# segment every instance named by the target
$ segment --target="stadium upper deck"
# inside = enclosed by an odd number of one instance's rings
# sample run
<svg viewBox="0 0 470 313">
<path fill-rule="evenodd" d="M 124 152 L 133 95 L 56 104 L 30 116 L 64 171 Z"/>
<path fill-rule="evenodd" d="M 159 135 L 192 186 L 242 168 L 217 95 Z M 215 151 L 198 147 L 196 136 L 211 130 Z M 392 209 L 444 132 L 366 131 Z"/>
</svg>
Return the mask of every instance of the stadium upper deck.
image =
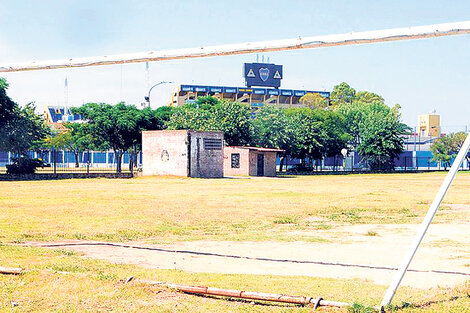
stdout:
<svg viewBox="0 0 470 313">
<path fill-rule="evenodd" d="M 301 97 L 308 93 L 317 93 L 329 100 L 330 92 L 322 91 L 299 90 L 285 89 L 258 88 L 238 87 L 216 86 L 189 85 L 178 85 L 173 92 L 169 104 L 171 106 L 177 107 L 187 103 L 195 102 L 198 97 L 207 96 L 213 96 L 222 100 L 237 101 L 243 103 L 248 103 L 254 110 L 268 104 L 278 105 L 282 107 L 300 107 L 301 105 L 299 101 Z"/>
<path fill-rule="evenodd" d="M 49 123 L 56 123 L 71 122 L 81 120 L 81 116 L 76 114 L 72 114 L 69 108 L 65 108 L 64 106 L 46 106 L 48 107 L 44 107 L 44 116 L 45 120 Z"/>
</svg>

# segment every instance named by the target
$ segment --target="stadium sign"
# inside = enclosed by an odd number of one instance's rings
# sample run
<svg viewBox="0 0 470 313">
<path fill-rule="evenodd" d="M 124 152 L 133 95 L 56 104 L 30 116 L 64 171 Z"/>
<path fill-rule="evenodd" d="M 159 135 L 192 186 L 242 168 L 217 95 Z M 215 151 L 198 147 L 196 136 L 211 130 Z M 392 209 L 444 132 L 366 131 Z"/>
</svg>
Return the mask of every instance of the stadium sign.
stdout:
<svg viewBox="0 0 470 313">
<path fill-rule="evenodd" d="M 279 88 L 283 74 L 282 69 L 282 65 L 278 65 L 266 63 L 244 63 L 244 76 L 247 87 L 258 86 Z"/>
</svg>

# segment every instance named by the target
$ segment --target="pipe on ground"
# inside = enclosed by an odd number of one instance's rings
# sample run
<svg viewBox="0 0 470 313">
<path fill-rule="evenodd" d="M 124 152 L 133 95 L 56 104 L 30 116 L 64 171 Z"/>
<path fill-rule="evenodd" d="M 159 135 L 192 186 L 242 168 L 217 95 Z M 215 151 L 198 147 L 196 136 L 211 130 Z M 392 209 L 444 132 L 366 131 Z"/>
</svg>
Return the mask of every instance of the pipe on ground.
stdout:
<svg viewBox="0 0 470 313">
<path fill-rule="evenodd" d="M 313 304 L 315 309 L 320 306 L 343 307 L 348 306 L 348 303 L 325 300 L 321 298 L 316 298 L 300 296 L 293 296 L 278 294 L 263 293 L 257 292 L 243 291 L 231 289 L 224 289 L 202 286 L 191 286 L 167 283 L 163 282 L 140 279 L 133 279 L 131 276 L 126 282 L 133 280 L 137 282 L 152 285 L 156 285 L 171 288 L 183 292 L 191 294 L 204 295 L 220 296 L 253 300 L 277 302 L 304 305 Z"/>
<path fill-rule="evenodd" d="M 5 274 L 18 275 L 22 273 L 24 269 L 20 268 L 4 267 L 0 267 L 0 274 Z"/>
</svg>

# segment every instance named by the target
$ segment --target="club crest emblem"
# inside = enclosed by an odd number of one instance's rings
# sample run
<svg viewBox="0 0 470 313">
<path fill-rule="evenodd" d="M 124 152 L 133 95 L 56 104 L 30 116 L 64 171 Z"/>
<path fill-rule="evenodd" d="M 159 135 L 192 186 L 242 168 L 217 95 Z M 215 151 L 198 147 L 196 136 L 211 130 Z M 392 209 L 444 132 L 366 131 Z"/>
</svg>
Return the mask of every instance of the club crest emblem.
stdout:
<svg viewBox="0 0 470 313">
<path fill-rule="evenodd" d="M 265 81 L 269 78 L 269 74 L 270 72 L 268 68 L 260 68 L 259 71 L 260 77 L 263 82 L 267 82 Z"/>
</svg>

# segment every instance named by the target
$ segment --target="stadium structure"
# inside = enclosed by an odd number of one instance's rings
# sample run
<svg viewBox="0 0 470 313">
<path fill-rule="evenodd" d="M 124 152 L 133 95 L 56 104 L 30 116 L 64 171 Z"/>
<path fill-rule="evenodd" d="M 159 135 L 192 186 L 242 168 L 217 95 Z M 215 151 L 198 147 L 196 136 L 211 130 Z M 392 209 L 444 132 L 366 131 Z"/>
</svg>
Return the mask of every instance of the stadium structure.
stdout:
<svg viewBox="0 0 470 313">
<path fill-rule="evenodd" d="M 252 108 L 254 113 L 265 105 L 276 105 L 284 108 L 289 107 L 301 107 L 300 99 L 305 95 L 309 93 L 316 93 L 329 100 L 331 92 L 323 91 L 285 89 L 279 89 L 283 75 L 283 66 L 270 63 L 245 63 L 243 67 L 243 71 L 246 87 L 194 85 L 178 85 L 172 93 L 169 103 L 170 106 L 177 107 L 189 103 L 195 102 L 199 97 L 212 96 L 221 100 L 235 101 L 248 104 Z"/>
<path fill-rule="evenodd" d="M 232 101 L 249 104 L 254 111 L 266 105 L 277 105 L 281 107 L 301 107 L 300 98 L 308 93 L 317 93 L 326 99 L 330 99 L 330 92 L 321 91 L 286 89 L 241 87 L 214 86 L 192 85 L 187 85 L 181 84 L 175 88 L 170 98 L 169 105 L 175 107 L 181 106 L 187 103 L 195 102 L 199 97 L 208 96 L 212 96 L 218 99 Z"/>
<path fill-rule="evenodd" d="M 50 124 L 62 123 L 67 122 L 74 122 L 81 121 L 81 116 L 76 114 L 72 114 L 70 108 L 68 108 L 64 106 L 45 106 L 44 109 L 44 120 Z"/>
</svg>

